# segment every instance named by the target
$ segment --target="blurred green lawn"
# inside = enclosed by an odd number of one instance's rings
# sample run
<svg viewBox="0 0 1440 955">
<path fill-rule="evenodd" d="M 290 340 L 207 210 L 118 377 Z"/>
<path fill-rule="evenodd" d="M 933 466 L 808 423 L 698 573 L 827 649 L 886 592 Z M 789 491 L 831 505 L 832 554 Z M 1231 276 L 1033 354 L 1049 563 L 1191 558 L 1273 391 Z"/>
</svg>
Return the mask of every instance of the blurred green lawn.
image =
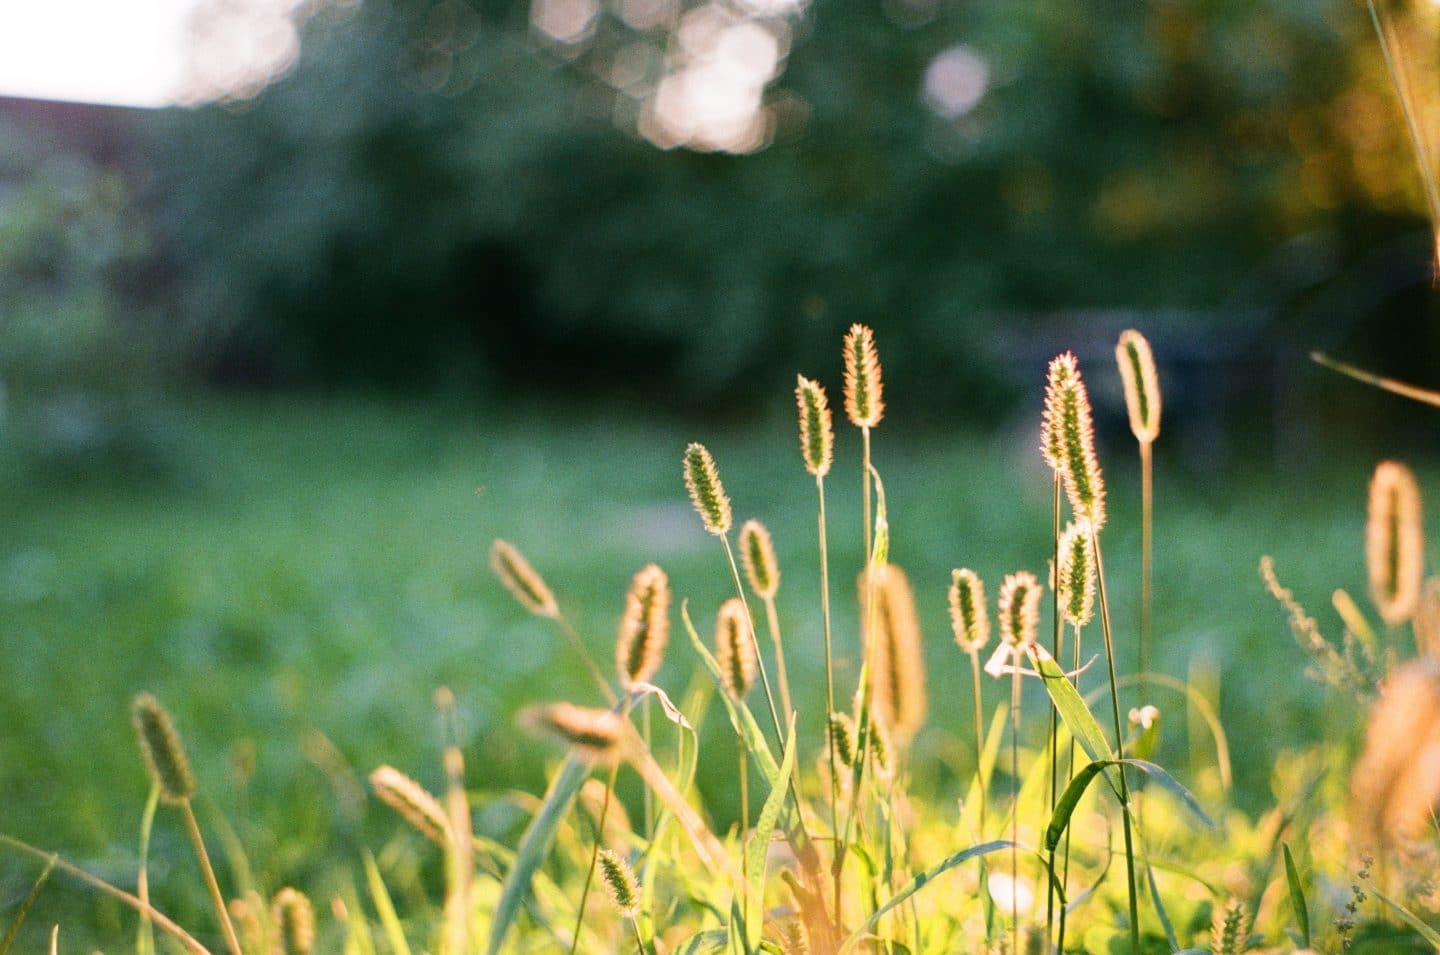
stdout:
<svg viewBox="0 0 1440 955">
<path fill-rule="evenodd" d="M 677 597 L 676 628 L 659 682 L 680 697 L 696 666 L 678 623 L 678 599 L 687 598 L 703 635 L 730 585 L 720 548 L 690 511 L 679 472 L 685 442 L 702 439 L 716 455 L 739 520 L 759 516 L 775 533 L 784 575 L 779 600 L 801 718 L 818 716 L 823 695 L 813 484 L 801 468 L 789 416 L 726 426 L 685 426 L 643 413 L 528 407 L 483 413 L 447 406 L 272 398 L 187 404 L 178 415 L 172 472 L 147 482 L 105 476 L 8 479 L 0 492 L 0 652 L 8 677 L 0 702 L 0 828 L 132 885 L 138 824 L 147 786 L 128 723 L 128 700 L 142 688 L 156 692 L 177 717 L 211 806 L 234 821 L 267 885 L 314 882 L 397 828 L 383 807 L 372 806 L 361 823 L 337 809 L 333 783 L 304 756 L 306 731 L 320 729 L 361 777 L 384 761 L 438 787 L 438 729 L 430 695 L 445 684 L 459 697 L 472 787 L 540 791 L 553 748 L 514 729 L 513 713 L 526 702 L 562 698 L 595 703 L 595 693 L 553 632 L 514 605 L 487 569 L 487 546 L 496 535 L 513 540 L 542 571 L 606 667 L 629 575 L 652 558 L 669 570 Z M 1255 571 L 1261 553 L 1274 553 L 1279 572 L 1333 638 L 1339 631 L 1328 597 L 1340 585 L 1365 600 L 1361 543 L 1365 487 L 1373 461 L 1348 459 L 1279 479 L 1256 467 L 1217 481 L 1189 481 L 1160 467 L 1156 535 L 1156 659 L 1180 677 L 1195 657 L 1217 664 L 1242 803 L 1264 806 L 1272 754 L 1324 733 L 1325 693 L 1301 676 L 1305 661 Z M 915 581 L 927 643 L 931 716 L 920 749 L 969 759 L 970 672 L 948 633 L 944 592 L 952 566 L 974 566 L 994 594 L 1005 571 L 1046 569 L 1051 488 L 1027 425 L 999 437 L 907 435 L 881 424 L 874 447 L 890 500 L 893 557 Z M 832 578 L 843 687 L 853 685 L 854 579 L 859 557 L 858 440 L 843 432 L 831 485 Z M 1112 490 L 1107 556 L 1123 670 L 1133 666 L 1138 538 L 1138 480 L 1132 454 L 1111 454 L 1105 463 Z M 158 901 L 187 910 L 199 892 L 179 825 L 162 813 L 154 854 Z M 730 744 L 714 736 L 716 757 L 702 761 L 700 785 L 726 817 L 733 799 Z M 10 854 L 0 855 L 0 922 L 24 894 L 35 867 Z M 32 918 L 45 921 L 47 905 L 91 907 L 102 925 L 120 918 L 114 907 L 76 889 L 51 889 Z M 1168 746 L 1162 754 L 1184 778 L 1183 710 L 1169 697 Z M 255 745 L 256 773 L 247 790 L 233 783 L 231 747 L 246 739 Z M 513 840 L 514 816 L 481 819 Z"/>
</svg>

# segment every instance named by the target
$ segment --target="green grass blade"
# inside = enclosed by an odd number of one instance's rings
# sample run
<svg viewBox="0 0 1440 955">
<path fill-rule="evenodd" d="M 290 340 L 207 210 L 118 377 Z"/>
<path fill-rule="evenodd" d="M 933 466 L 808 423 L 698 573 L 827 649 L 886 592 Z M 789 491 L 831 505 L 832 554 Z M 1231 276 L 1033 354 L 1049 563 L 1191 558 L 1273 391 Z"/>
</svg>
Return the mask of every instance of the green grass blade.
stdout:
<svg viewBox="0 0 1440 955">
<path fill-rule="evenodd" d="M 142 816 L 139 852 L 139 871 L 137 879 L 137 895 L 148 904 L 148 854 L 154 819 L 158 808 L 159 796 L 158 786 L 152 785 Z M 147 913 L 142 910 L 136 938 L 136 947 L 137 955 L 154 955 L 155 946 L 153 925 Z"/>
<path fill-rule="evenodd" d="M 25 898 L 0 943 L 0 955 L 6 955 L 13 944 L 31 908 L 37 899 L 55 867 L 57 857 L 52 855 Z"/>
<path fill-rule="evenodd" d="M 697 633 L 688 613 L 688 602 L 682 603 L 681 616 L 694 648 L 719 688 L 719 696 L 726 709 L 732 725 L 747 750 L 754 758 L 769 784 L 773 785 L 779 774 L 779 767 L 753 715 L 744 703 L 735 701 L 724 689 L 724 681 L 718 664 Z"/>
<path fill-rule="evenodd" d="M 410 949 L 387 887 L 372 854 L 366 849 L 363 859 L 368 888 L 393 955 L 410 955 Z"/>
<path fill-rule="evenodd" d="M 1146 878 L 1155 912 L 1160 922 L 1168 943 L 1173 951 L 1178 951 L 1180 947 L 1173 925 L 1164 906 L 1162 897 L 1155 879 L 1153 868 L 1146 862 L 1145 867 Z"/>
<path fill-rule="evenodd" d="M 1139 769 L 1147 774 L 1158 784 L 1180 800 L 1197 820 L 1207 829 L 1218 832 L 1218 826 L 1210 818 L 1193 794 L 1165 770 L 1157 764 L 1142 759 L 1126 759 L 1118 762 Z"/>
<path fill-rule="evenodd" d="M 1129 759 L 1121 760 L 1107 759 L 1093 761 L 1081 769 L 1062 793 L 1045 834 L 1046 849 L 1052 851 L 1057 847 L 1080 799 L 1091 782 L 1105 769 L 1122 765 L 1129 766 L 1139 769 L 1156 780 L 1159 785 L 1177 797 L 1206 828 L 1213 830 L 1218 829 L 1193 795 L 1167 772 L 1156 764 L 1141 759 Z"/>
<path fill-rule="evenodd" d="M 746 847 L 744 862 L 746 889 L 752 912 L 757 916 L 746 920 L 746 942 L 749 950 L 755 950 L 760 943 L 764 916 L 764 883 L 769 845 L 784 806 L 790 779 L 795 763 L 795 714 L 791 712 L 784 757 L 779 773 L 761 810 L 749 843 Z"/>
<path fill-rule="evenodd" d="M 525 832 L 516 853 L 516 861 L 508 873 L 496 908 L 486 951 L 490 955 L 497 953 L 529 890 L 532 877 L 543 862 L 561 820 L 571 807 L 590 769 L 587 761 L 572 753 L 566 760 L 551 786 L 546 798 Z"/>
<path fill-rule="evenodd" d="M 1107 738 L 1080 695 L 1053 659 L 1036 657 L 1033 662 L 1043 678 L 1043 683 L 1062 719 L 1092 761 L 1110 761 L 1114 756 Z"/>
<path fill-rule="evenodd" d="M 1440 933 L 1433 928 L 1400 903 L 1381 892 L 1368 880 L 1360 880 L 1365 891 L 1373 895 L 1392 908 L 1402 920 L 1412 928 L 1426 941 L 1440 950 Z"/>
<path fill-rule="evenodd" d="M 1304 946 L 1310 949 L 1311 941 L 1308 908 L 1297 870 L 1288 844 L 1282 843 L 1282 849 L 1290 897 L 1297 924 Z"/>
</svg>

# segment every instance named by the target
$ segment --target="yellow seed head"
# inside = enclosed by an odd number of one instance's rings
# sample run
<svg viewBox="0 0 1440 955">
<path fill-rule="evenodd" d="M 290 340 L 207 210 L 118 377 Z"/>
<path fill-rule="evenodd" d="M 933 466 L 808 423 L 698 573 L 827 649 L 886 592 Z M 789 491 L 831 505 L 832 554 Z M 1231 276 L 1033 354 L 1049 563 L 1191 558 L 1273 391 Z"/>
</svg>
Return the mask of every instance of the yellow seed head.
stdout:
<svg viewBox="0 0 1440 955">
<path fill-rule="evenodd" d="M 152 694 L 142 693 L 134 698 L 132 705 L 132 722 L 135 728 L 141 752 L 152 780 L 158 786 L 161 800 L 172 805 L 182 803 L 193 797 L 196 790 L 196 782 L 181 739 L 170 715 Z"/>
<path fill-rule="evenodd" d="M 949 612 L 956 643 L 967 654 L 975 655 L 988 643 L 990 624 L 983 582 L 972 569 L 957 569 L 952 571 L 952 580 L 948 593 Z"/>
<path fill-rule="evenodd" d="M 392 808 L 424 836 L 439 845 L 446 846 L 450 844 L 450 823 L 447 813 L 434 796 L 412 778 L 388 765 L 383 765 L 371 772 L 369 779 L 376 796 Z"/>
<path fill-rule="evenodd" d="M 1422 656 L 1440 660 L 1440 578 L 1432 577 L 1424 585 L 1413 623 L 1417 650 Z"/>
<path fill-rule="evenodd" d="M 777 594 L 780 582 L 780 573 L 772 539 L 766 527 L 757 520 L 752 519 L 742 524 L 739 540 L 743 567 L 749 583 L 757 595 L 764 599 L 771 599 Z"/>
<path fill-rule="evenodd" d="M 717 615 L 715 638 L 717 661 L 725 687 L 736 699 L 743 699 L 752 687 L 756 677 L 758 668 L 754 642 L 751 638 L 743 603 L 739 598 L 731 598 L 723 603 Z"/>
<path fill-rule="evenodd" d="M 1412 471 L 1400 462 L 1384 461 L 1376 468 L 1369 487 L 1366 533 L 1366 555 L 1371 597 L 1386 625 L 1395 626 L 1411 618 L 1418 605 L 1423 577 L 1424 540 L 1419 486 Z"/>
<path fill-rule="evenodd" d="M 490 564 L 493 572 L 522 606 L 538 616 L 554 619 L 560 614 L 553 594 L 541 576 L 513 545 L 501 539 L 495 539 L 490 550 Z"/>
<path fill-rule="evenodd" d="M 275 933 L 273 955 L 309 955 L 313 951 L 315 938 L 315 916 L 310 900 L 301 892 L 291 887 L 284 887 L 276 894 L 272 902 L 272 922 Z"/>
<path fill-rule="evenodd" d="M 602 878 L 608 894 L 620 915 L 624 918 L 634 918 L 639 911 L 640 890 L 635 876 L 629 865 L 616 853 L 607 848 L 599 849 L 598 858 Z"/>
<path fill-rule="evenodd" d="M 922 641 L 912 588 L 904 572 L 892 563 L 874 570 L 874 614 L 861 612 L 867 617 L 865 639 L 872 682 L 872 707 L 877 718 L 903 741 L 910 740 L 923 724 L 926 711 L 926 691 Z M 858 580 L 863 608 L 865 579 L 863 571 Z"/>
<path fill-rule="evenodd" d="M 686 485 L 695 508 L 701 517 L 708 532 L 717 536 L 725 535 L 731 528 L 733 521 L 731 505 L 722 485 L 713 458 L 705 447 L 698 443 L 691 443 L 686 449 L 684 461 L 684 473 Z"/>
<path fill-rule="evenodd" d="M 558 702 L 528 708 L 520 713 L 519 722 L 527 728 L 548 732 L 592 758 L 607 758 L 619 755 L 623 740 L 624 724 L 619 714 L 609 710 L 583 707 L 566 702 Z"/>
<path fill-rule="evenodd" d="M 1084 519 L 1070 523 L 1062 534 L 1059 544 L 1058 596 L 1061 612 L 1066 620 L 1074 626 L 1081 627 L 1089 623 L 1093 616 L 1096 585 L 1096 564 L 1093 553 L 1089 524 Z"/>
<path fill-rule="evenodd" d="M 1158 436 L 1160 427 L 1161 397 L 1154 360 L 1149 343 L 1141 333 L 1132 329 L 1122 332 L 1116 347 L 1116 357 L 1121 376 L 1131 430 L 1141 444 L 1152 444 Z"/>
<path fill-rule="evenodd" d="M 235 929 L 243 951 L 262 951 L 265 944 L 266 932 L 260 915 L 265 909 L 263 898 L 252 890 L 243 897 L 229 899 L 226 907 Z"/>
<path fill-rule="evenodd" d="M 1104 481 L 1094 449 L 1093 418 L 1087 392 L 1073 354 L 1066 352 L 1053 360 L 1049 368 L 1042 427 L 1041 451 L 1048 464 L 1062 476 L 1071 507 L 1076 516 L 1089 520 L 1097 532 L 1103 528 L 1106 519 Z"/>
<path fill-rule="evenodd" d="M 649 564 L 636 573 L 627 594 L 625 610 L 619 625 L 616 646 L 617 671 L 622 685 L 626 687 L 638 682 L 650 682 L 661 666 L 669 634 L 671 593 L 667 574 L 658 565 Z"/>
<path fill-rule="evenodd" d="M 1035 642 L 1038 629 L 1039 611 L 1042 589 L 1034 575 L 1026 570 L 1006 575 L 999 593 L 998 606 L 1000 636 L 1005 643 L 1020 648 L 1024 648 Z"/>
<path fill-rule="evenodd" d="M 807 471 L 817 477 L 823 477 L 830 469 L 833 459 L 833 420 L 825 390 L 818 382 L 797 375 L 796 395 L 799 415 L 799 432 L 802 455 Z"/>
<path fill-rule="evenodd" d="M 1433 814 L 1440 803 L 1440 662 L 1426 658 L 1403 663 L 1389 675 L 1369 717 L 1364 752 L 1351 775 L 1351 828 L 1358 846 L 1368 848 L 1392 846 L 1423 838 L 1432 830 Z"/>
<path fill-rule="evenodd" d="M 844 340 L 844 385 L 846 414 L 853 425 L 864 428 L 875 427 L 881 420 L 884 410 L 881 370 L 875 346 L 873 331 L 866 325 L 856 324 L 851 326 Z"/>
</svg>

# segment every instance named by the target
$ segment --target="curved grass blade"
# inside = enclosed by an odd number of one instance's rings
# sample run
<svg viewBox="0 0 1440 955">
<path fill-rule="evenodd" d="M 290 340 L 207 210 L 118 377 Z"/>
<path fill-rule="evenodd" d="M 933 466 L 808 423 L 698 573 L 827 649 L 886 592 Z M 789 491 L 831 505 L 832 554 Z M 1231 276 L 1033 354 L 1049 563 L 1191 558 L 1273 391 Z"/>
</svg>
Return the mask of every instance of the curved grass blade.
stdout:
<svg viewBox="0 0 1440 955">
<path fill-rule="evenodd" d="M 368 888 L 393 955 L 410 955 L 410 949 L 390 894 L 372 854 L 366 849 L 363 859 Z"/>
<path fill-rule="evenodd" d="M 1053 659 L 1036 656 L 1031 658 L 1036 668 L 1043 678 L 1043 683 L 1061 717 L 1073 736 L 1093 761 L 1112 761 L 1114 754 L 1104 733 L 1079 694 Z"/>
<path fill-rule="evenodd" d="M 1156 764 L 1140 759 L 1108 760 L 1095 760 L 1081 769 L 1062 793 L 1045 834 L 1046 850 L 1054 850 L 1068 825 L 1078 802 L 1093 779 L 1105 769 L 1122 765 L 1137 768 L 1153 778 L 1157 783 L 1177 797 L 1205 827 L 1213 831 L 1218 829 L 1193 795 L 1167 772 Z"/>
<path fill-rule="evenodd" d="M 0 955 L 6 955 L 13 944 L 21 927 L 55 867 L 58 856 L 52 854 L 21 905 L 0 943 Z"/>
<path fill-rule="evenodd" d="M 1160 922 L 1167 941 L 1173 951 L 1180 951 L 1180 945 L 1171 921 L 1164 906 L 1162 897 L 1158 889 L 1153 869 L 1147 861 L 1145 865 L 1146 878 L 1152 901 L 1156 914 Z"/>
<path fill-rule="evenodd" d="M 1311 353 L 1312 360 L 1323 366 L 1360 382 L 1403 397 L 1428 405 L 1440 407 L 1440 392 L 1422 388 L 1369 372 L 1352 365 L 1334 359 L 1323 353 L 1317 351 Z"/>
<path fill-rule="evenodd" d="M 140 836 L 139 859 L 137 878 L 137 896 L 144 903 L 149 904 L 148 869 L 148 856 L 154 820 L 157 812 L 160 794 L 158 786 L 152 784 L 142 816 Z M 137 955 L 154 955 L 155 949 L 154 929 L 148 914 L 142 911 L 137 929 L 136 944 Z M 0 955 L 5 951 L 0 947 Z"/>
<path fill-rule="evenodd" d="M 763 806 L 745 853 L 744 864 L 747 894 L 753 911 L 758 915 L 746 921 L 746 941 L 748 949 L 753 951 L 760 943 L 763 924 L 764 902 L 764 880 L 770 840 L 779 820 L 784 805 L 790 778 L 795 766 L 795 713 L 791 711 L 784 757 L 779 773 Z"/>
<path fill-rule="evenodd" d="M 772 785 L 779 774 L 779 767 L 753 715 L 744 703 L 737 703 L 724 689 L 724 682 L 719 665 L 697 633 L 688 613 L 688 602 L 683 602 L 681 609 L 681 616 L 692 643 L 703 664 L 720 688 L 719 696 L 726 709 L 732 726 L 758 764 L 768 783 Z"/>
<path fill-rule="evenodd" d="M 1412 928 L 1426 941 L 1440 950 L 1440 933 L 1433 928 L 1400 903 L 1381 892 L 1368 880 L 1360 880 L 1360 883 L 1367 893 L 1375 896 L 1392 908 L 1403 921 Z"/>
<path fill-rule="evenodd" d="M 1282 843 L 1282 848 L 1290 897 L 1298 928 L 1305 948 L 1311 948 L 1311 941 L 1308 908 L 1299 877 L 1291 852 L 1287 844 Z"/>
</svg>

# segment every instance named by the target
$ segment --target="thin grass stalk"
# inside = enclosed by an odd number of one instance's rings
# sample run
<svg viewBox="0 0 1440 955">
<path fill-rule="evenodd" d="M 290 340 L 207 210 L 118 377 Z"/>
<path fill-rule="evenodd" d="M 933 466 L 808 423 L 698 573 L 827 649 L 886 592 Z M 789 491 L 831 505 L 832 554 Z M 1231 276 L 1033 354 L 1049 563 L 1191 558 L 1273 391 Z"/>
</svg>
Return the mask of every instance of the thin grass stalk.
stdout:
<svg viewBox="0 0 1440 955">
<path fill-rule="evenodd" d="M 978 651 L 968 654 L 971 662 L 975 719 L 976 741 L 976 777 L 980 803 L 979 808 L 979 841 L 983 842 L 986 828 L 987 798 L 985 782 L 981 774 L 981 764 L 984 752 L 984 725 L 982 699 L 982 685 L 980 677 L 981 666 Z"/>
<path fill-rule="evenodd" d="M 1140 704 L 1149 703 L 1147 679 L 1150 669 L 1150 645 L 1152 633 L 1152 556 L 1153 540 L 1152 531 L 1153 509 L 1153 464 L 1152 443 L 1140 442 L 1139 447 L 1142 475 L 1141 618 L 1138 661 L 1140 678 Z"/>
<path fill-rule="evenodd" d="M 779 719 L 778 713 L 763 657 L 759 644 L 753 617 L 746 598 L 737 563 L 727 534 L 719 534 L 719 538 L 723 545 L 732 574 L 732 579 L 744 610 L 747 630 L 751 639 L 767 704 L 782 755 L 786 743 L 785 734 Z M 797 796 L 797 812 L 799 811 Z"/>
<path fill-rule="evenodd" d="M 1068 878 L 1069 872 L 1071 837 L 1074 828 L 1067 826 L 1064 837 L 1063 865 L 1060 883 L 1062 891 L 1068 899 L 1069 889 Z M 1078 689 L 1081 652 L 1081 642 L 1082 628 L 1075 624 L 1073 634 L 1073 664 L 1070 682 Z M 1063 952 L 1067 916 L 1066 907 L 1062 905 L 1060 909 L 1057 939 L 1057 951 Z M 1072 733 L 1068 747 L 1067 776 L 1073 776 L 1075 768 L 1076 741 Z"/>
<path fill-rule="evenodd" d="M 1012 952 L 1019 952 L 1018 897 L 1018 819 L 1021 785 L 1019 773 L 1018 740 L 1020 729 L 1021 688 L 1019 668 L 1017 663 L 1012 674 L 1011 705 L 1012 730 L 1010 751 L 1011 759 L 1011 774 L 1016 789 L 1011 812 L 1011 890 Z"/>
<path fill-rule="evenodd" d="M 826 720 L 835 712 L 835 703 L 832 649 L 832 637 L 828 571 L 828 559 L 824 481 L 823 475 L 816 475 L 818 503 L 818 531 L 820 564 L 822 613 L 824 624 L 824 641 L 827 709 Z M 839 839 L 838 800 L 839 775 L 837 766 L 834 734 L 827 730 L 827 751 L 830 773 L 831 800 L 830 805 L 832 839 Z M 837 890 L 836 901 L 838 918 L 839 897 Z"/>
<path fill-rule="evenodd" d="M 233 955 L 243 955 L 232 923 L 230 919 L 225 901 L 218 884 L 190 799 L 181 800 L 180 806 L 187 831 L 197 856 L 204 880 L 221 923 L 227 946 Z"/>
<path fill-rule="evenodd" d="M 552 620 L 570 644 L 573 650 L 585 665 L 592 678 L 600 689 L 608 706 L 614 706 L 617 701 L 617 696 L 604 677 L 602 672 L 594 658 L 585 647 L 574 627 L 563 614 L 557 614 Z"/>
<path fill-rule="evenodd" d="M 1056 660 L 1061 660 L 1063 625 L 1060 609 L 1060 583 L 1061 565 L 1060 556 L 1062 479 L 1059 471 L 1053 471 L 1053 572 L 1052 599 L 1053 631 L 1052 635 L 1053 655 Z M 1052 816 L 1058 800 L 1058 750 L 1057 741 L 1059 713 L 1054 707 L 1050 707 L 1049 736 L 1047 745 L 1049 757 L 1049 808 Z M 1052 938 L 1055 892 L 1055 883 L 1053 877 L 1047 880 L 1046 931 L 1047 942 Z M 1053 874 L 1053 862 L 1054 854 L 1053 849 L 1050 854 L 1050 868 Z"/>
<path fill-rule="evenodd" d="M 454 955 L 465 955 L 469 950 L 469 922 L 471 887 L 474 869 L 473 860 L 473 836 L 470 810 L 463 777 L 463 759 L 459 745 L 453 741 L 445 750 L 443 756 L 447 777 L 446 807 L 451 829 L 451 843 L 446 849 L 449 873 L 444 917 L 445 923 L 446 950 Z"/>
<path fill-rule="evenodd" d="M 154 821 L 160 798 L 160 787 L 153 783 L 142 815 L 137 882 L 137 897 L 148 909 L 149 903 L 148 866 L 148 853 Z M 140 922 L 137 931 L 136 947 L 137 955 L 153 955 L 155 946 L 152 921 L 146 907 L 140 910 Z"/>
<path fill-rule="evenodd" d="M 593 849 L 577 910 L 577 915 L 569 955 L 576 955 L 587 903 L 593 881 L 604 831 L 604 827 L 610 804 L 614 785 L 620 763 L 616 761 L 611 766 L 601 809 L 596 826 Z"/>
<path fill-rule="evenodd" d="M 641 955 L 646 955 L 645 948 L 637 917 L 633 915 L 629 917 L 629 921 L 632 928 L 637 945 L 637 952 Z"/>
<path fill-rule="evenodd" d="M 1102 554 L 1098 542 L 1098 532 L 1093 521 L 1090 526 L 1091 543 L 1096 565 L 1096 573 L 1112 703 L 1112 712 L 1116 735 L 1116 758 L 1124 760 L 1124 739 L 1119 704 L 1112 635 Z M 1138 902 L 1135 883 L 1135 864 L 1126 770 L 1123 762 L 1118 768 L 1122 826 L 1126 852 L 1127 887 L 1132 951 L 1139 953 Z"/>
<path fill-rule="evenodd" d="M 656 819 L 654 809 L 652 792 L 647 788 L 642 791 L 642 807 L 644 832 L 647 843 L 653 840 Z M 647 696 L 640 701 L 641 713 L 641 736 L 646 751 L 652 751 L 652 743 L 649 700 Z"/>
<path fill-rule="evenodd" d="M 862 484 L 864 535 L 864 551 L 866 563 L 866 585 L 867 623 L 869 615 L 869 608 L 873 603 L 872 547 L 873 519 L 872 521 L 871 452 L 870 427 L 862 427 L 863 456 L 862 461 Z M 865 635 L 871 631 L 861 627 L 860 641 L 862 657 L 868 656 L 868 649 L 865 644 Z"/>
</svg>

